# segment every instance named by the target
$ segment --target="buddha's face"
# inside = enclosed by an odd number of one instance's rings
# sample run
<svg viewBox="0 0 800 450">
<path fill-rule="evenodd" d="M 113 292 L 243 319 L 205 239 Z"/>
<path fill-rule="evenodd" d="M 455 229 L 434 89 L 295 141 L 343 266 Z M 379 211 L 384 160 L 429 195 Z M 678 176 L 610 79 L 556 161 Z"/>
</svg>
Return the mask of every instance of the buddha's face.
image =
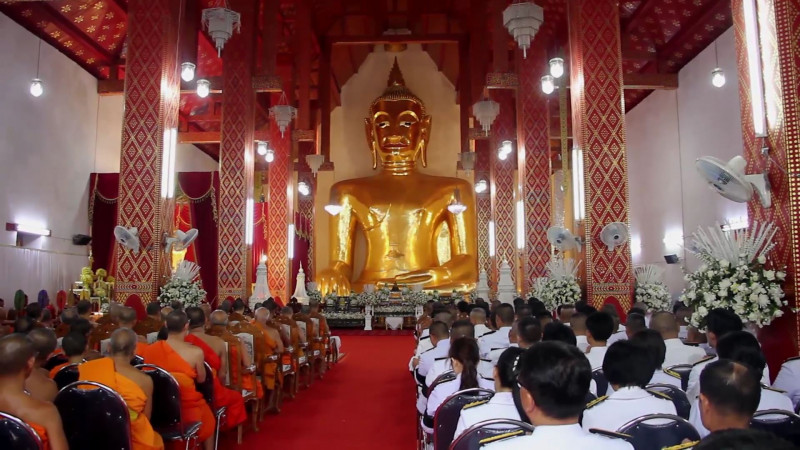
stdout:
<svg viewBox="0 0 800 450">
<path fill-rule="evenodd" d="M 422 108 L 417 102 L 406 100 L 382 101 L 374 106 L 374 114 L 366 120 L 366 128 L 367 138 L 373 154 L 373 167 L 377 166 L 377 161 L 380 160 L 382 165 L 389 163 L 413 162 L 422 155 L 424 165 L 426 164 L 424 152 L 427 145 L 430 128 L 430 116 L 424 115 Z"/>
</svg>

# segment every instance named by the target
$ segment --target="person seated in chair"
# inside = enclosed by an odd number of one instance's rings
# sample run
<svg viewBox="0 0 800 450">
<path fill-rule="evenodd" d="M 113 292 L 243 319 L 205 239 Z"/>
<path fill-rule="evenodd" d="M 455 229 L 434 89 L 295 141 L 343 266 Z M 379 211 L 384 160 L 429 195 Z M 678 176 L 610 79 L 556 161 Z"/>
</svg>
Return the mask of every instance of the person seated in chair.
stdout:
<svg viewBox="0 0 800 450">
<path fill-rule="evenodd" d="M 690 420 L 703 437 L 721 430 L 734 429 L 749 429 L 750 422 L 760 403 L 762 391 L 758 378 L 754 370 L 740 363 L 725 359 L 721 359 L 707 365 L 701 374 L 700 389 L 700 395 L 692 409 Z"/>
<path fill-rule="evenodd" d="M 765 449 L 774 450 L 795 450 L 798 448 L 789 442 L 780 438 L 774 434 L 763 430 L 751 429 L 729 429 L 713 433 L 693 447 L 693 450 L 761 450 Z"/>
<path fill-rule="evenodd" d="M 166 340 L 160 340 L 148 346 L 142 356 L 147 364 L 153 364 L 169 372 L 177 380 L 180 390 L 181 412 L 181 418 L 184 423 L 200 422 L 201 426 L 197 435 L 205 450 L 212 450 L 214 446 L 214 440 L 215 418 L 202 394 L 196 390 L 196 383 L 203 383 L 206 376 L 203 351 L 195 346 L 185 342 L 189 325 L 187 316 L 183 311 L 177 310 L 169 313 L 166 320 L 166 327 L 168 336 Z"/>
<path fill-rule="evenodd" d="M 586 321 L 588 316 L 576 310 L 576 313 L 571 317 L 569 325 L 576 337 L 576 345 L 582 353 L 586 353 L 589 347 L 587 335 Z"/>
<path fill-rule="evenodd" d="M 670 385 L 682 390 L 681 377 L 678 373 L 670 371 L 663 370 L 663 363 L 666 350 L 665 343 L 660 333 L 652 329 L 645 329 L 633 335 L 630 341 L 641 344 L 647 349 L 650 356 L 653 369 L 653 374 L 649 384 L 665 384 Z"/>
<path fill-rule="evenodd" d="M 57 339 L 53 330 L 46 328 L 37 328 L 27 334 L 36 351 L 36 355 L 31 373 L 25 382 L 25 388 L 33 397 L 46 402 L 52 402 L 55 398 L 58 392 L 58 387 L 54 381 L 49 376 L 49 372 L 41 367 L 46 362 L 57 346 Z"/>
<path fill-rule="evenodd" d="M 28 337 L 22 334 L 16 333 L 0 338 L 0 399 L 0 411 L 15 416 L 33 428 L 41 439 L 45 450 L 69 450 L 59 413 L 55 406 L 51 403 L 40 400 L 28 394 L 25 390 L 25 382 L 34 368 L 36 353 L 34 345 Z"/>
<path fill-rule="evenodd" d="M 570 304 L 562 304 L 557 307 L 557 311 L 558 321 L 564 324 L 569 325 L 571 318 L 576 312 L 574 305 Z"/>
<path fill-rule="evenodd" d="M 515 326 L 518 338 L 518 346 L 523 349 L 526 349 L 541 341 L 543 328 L 540 321 L 533 317 L 530 316 L 524 317 L 517 322 Z M 545 326 L 549 326 L 554 323 L 551 322 Z"/>
<path fill-rule="evenodd" d="M 84 335 L 79 332 L 69 332 L 62 340 L 62 347 L 64 354 L 69 360 L 52 368 L 49 373 L 50 378 L 54 378 L 60 369 L 70 364 L 80 364 L 84 362 L 89 351 L 88 346 L 88 341 Z"/>
<path fill-rule="evenodd" d="M 706 356 L 704 351 L 698 347 L 686 345 L 679 339 L 680 327 L 675 317 L 671 312 L 661 311 L 653 314 L 649 325 L 650 329 L 660 333 L 664 341 L 666 348 L 664 367 L 668 367 L 679 364 L 694 364 L 701 360 Z"/>
<path fill-rule="evenodd" d="M 59 325 L 55 328 L 55 331 L 57 338 L 63 338 L 70 330 L 71 325 L 78 317 L 77 311 L 75 307 L 70 307 L 64 309 L 61 313 L 61 321 Z"/>
<path fill-rule="evenodd" d="M 579 417 L 585 406 L 585 402 L 591 379 L 591 368 L 583 353 L 575 347 L 561 342 L 549 341 L 537 344 L 522 354 L 518 366 L 521 405 L 530 422 L 535 428 L 531 435 L 518 437 L 486 445 L 485 450 L 521 450 L 536 449 L 559 450 L 589 449 L 596 450 L 633 450 L 632 445 L 623 440 L 592 434 L 582 429 L 579 423 Z"/>
<path fill-rule="evenodd" d="M 570 345 L 577 346 L 577 340 L 575 335 L 571 328 L 567 324 L 554 322 L 546 326 L 542 332 L 542 341 L 559 341 Z"/>
<path fill-rule="evenodd" d="M 602 368 L 610 386 L 615 391 L 610 395 L 601 397 L 588 405 L 583 416 L 582 425 L 585 430 L 597 429 L 615 431 L 628 422 L 639 417 L 650 414 L 676 414 L 675 406 L 668 397 L 646 391 L 645 387 L 653 376 L 653 364 L 647 348 L 641 344 L 628 341 L 619 341 L 607 349 Z"/>
<path fill-rule="evenodd" d="M 161 316 L 161 304 L 157 301 L 147 303 L 146 311 L 147 317 L 136 323 L 133 329 L 137 335 L 146 337 L 149 333 L 158 332 L 164 326 L 164 322 Z"/>
<path fill-rule="evenodd" d="M 430 326 L 430 340 L 434 347 L 422 353 L 417 361 L 416 368 L 416 378 L 419 383 L 423 384 L 426 376 L 433 366 L 437 358 L 448 357 L 451 343 L 450 336 L 450 331 L 446 322 L 436 321 Z"/>
<path fill-rule="evenodd" d="M 100 342 L 110 337 L 111 333 L 119 327 L 119 316 L 122 306 L 116 303 L 111 303 L 108 314 L 104 315 L 101 322 L 99 319 L 96 325 L 89 335 L 89 345 L 92 350 L 100 350 Z"/>
<path fill-rule="evenodd" d="M 100 383 L 112 389 L 122 397 L 130 412 L 130 423 L 132 450 L 164 450 L 164 444 L 160 435 L 155 432 L 150 422 L 152 408 L 153 382 L 151 378 L 130 364 L 131 359 L 135 356 L 136 347 L 138 340 L 136 335 L 130 328 L 120 328 L 112 333 L 109 346 L 110 356 L 87 362 L 81 365 L 79 369 L 79 380 Z"/>
<path fill-rule="evenodd" d="M 266 307 L 260 307 L 255 310 L 255 317 L 253 324 L 257 332 L 253 333 L 256 359 L 257 372 L 261 377 L 263 388 L 270 392 L 267 411 L 280 412 L 280 393 L 277 389 L 283 385 L 283 374 L 279 368 L 279 360 L 273 361 L 267 359 L 275 355 L 279 357 L 284 351 L 283 341 L 278 330 L 269 326 L 270 312 Z"/>
<path fill-rule="evenodd" d="M 33 327 L 39 327 L 43 326 L 41 323 L 42 307 L 37 303 L 32 303 L 25 306 L 25 316 L 30 319 L 33 323 Z"/>
<path fill-rule="evenodd" d="M 589 349 L 586 356 L 590 363 L 592 370 L 602 367 L 605 355 L 608 348 L 607 343 L 613 332 L 616 323 L 610 314 L 603 312 L 596 312 L 586 318 L 586 337 Z"/>
<path fill-rule="evenodd" d="M 523 349 L 510 347 L 501 354 L 497 364 L 493 370 L 495 395 L 489 400 L 467 405 L 462 409 L 454 436 L 455 439 L 462 434 L 465 430 L 478 423 L 486 420 L 497 419 L 527 420 L 523 409 L 515 403 L 513 390 L 517 387 L 517 368 Z"/>
<path fill-rule="evenodd" d="M 716 345 L 719 360 L 726 359 L 741 364 L 753 371 L 754 374 L 763 374 L 766 361 L 756 338 L 750 333 L 743 331 L 729 333 L 720 338 Z M 761 385 L 759 401 L 757 405 L 756 411 L 775 410 L 793 411 L 792 401 L 780 391 Z M 708 435 L 711 430 L 704 426 L 704 420 L 702 420 L 702 406 L 699 399 L 693 402 L 692 409 L 690 413 L 690 420 L 702 437 Z M 705 369 L 701 375 L 700 388 L 703 392 L 702 380 Z"/>
<path fill-rule="evenodd" d="M 467 389 L 478 388 L 494 390 L 494 380 L 487 380 L 479 376 L 478 365 L 480 360 L 477 342 L 473 338 L 462 337 L 452 342 L 448 355 L 451 360 L 451 365 L 456 376 L 453 380 L 436 385 L 429 394 L 425 412 L 422 422 L 422 429 L 429 434 L 433 434 L 434 417 L 439 406 L 450 396 L 456 392 Z"/>
<path fill-rule="evenodd" d="M 497 349 L 504 349 L 510 346 L 509 333 L 514 322 L 515 316 L 514 311 L 512 306 L 507 304 L 503 304 L 496 307 L 494 311 L 494 316 L 497 329 L 494 331 L 486 333 L 479 339 L 480 358 L 488 358 L 491 351 Z"/>
<path fill-rule="evenodd" d="M 447 356 L 442 356 L 435 359 L 425 378 L 424 387 L 427 389 L 438 377 L 444 373 L 452 370 L 451 359 Z M 449 340 L 451 342 L 460 338 L 469 338 L 474 339 L 475 331 L 474 325 L 470 322 L 466 320 L 457 320 L 450 329 Z M 491 378 L 494 366 L 489 362 L 482 360 L 479 363 L 479 376 L 486 378 Z"/>
<path fill-rule="evenodd" d="M 206 333 L 210 336 L 219 338 L 228 344 L 228 351 L 227 356 L 230 361 L 228 365 L 229 371 L 230 385 L 236 387 L 241 388 L 243 383 L 243 376 L 247 373 L 252 374 L 251 367 L 253 363 L 248 352 L 244 351 L 244 347 L 238 337 L 231 333 L 228 329 L 228 314 L 221 310 L 216 310 L 210 314 L 210 325 Z"/>
<path fill-rule="evenodd" d="M 43 309 L 42 312 L 41 317 L 39 322 L 42 327 L 50 329 L 54 328 L 53 318 L 53 314 L 51 313 L 50 309 Z"/>
<path fill-rule="evenodd" d="M 91 322 L 83 318 L 79 318 L 74 320 L 70 328 L 70 332 L 76 332 L 81 334 L 85 336 L 87 343 L 87 347 L 89 342 L 89 337 L 91 333 L 95 327 Z M 100 358 L 102 355 L 96 350 L 90 347 L 85 354 L 85 359 L 88 360 Z M 63 339 L 62 342 L 63 345 Z"/>
<path fill-rule="evenodd" d="M 491 332 L 491 329 L 486 325 L 487 319 L 486 309 L 477 306 L 470 309 L 469 319 L 474 326 L 475 332 L 475 338 L 479 339 L 485 335 L 486 333 Z"/>
<path fill-rule="evenodd" d="M 241 298 L 237 298 L 232 305 L 232 311 L 229 316 L 229 322 L 248 321 L 248 317 L 245 317 L 246 304 Z"/>
<path fill-rule="evenodd" d="M 782 365 L 773 385 L 774 388 L 785 391 L 787 396 L 791 399 L 795 408 L 797 408 L 800 403 L 800 357 L 794 357 L 786 360 Z"/>
<path fill-rule="evenodd" d="M 77 302 L 76 307 L 77 313 L 79 317 L 87 320 L 91 322 L 92 320 L 92 303 L 87 300 L 81 300 Z"/>
</svg>

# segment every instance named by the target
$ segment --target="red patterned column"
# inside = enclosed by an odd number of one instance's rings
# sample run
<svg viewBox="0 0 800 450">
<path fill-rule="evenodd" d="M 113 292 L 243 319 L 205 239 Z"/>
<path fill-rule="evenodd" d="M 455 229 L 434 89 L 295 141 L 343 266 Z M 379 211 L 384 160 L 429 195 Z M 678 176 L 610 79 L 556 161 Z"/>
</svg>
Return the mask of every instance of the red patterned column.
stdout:
<svg viewBox="0 0 800 450">
<path fill-rule="evenodd" d="M 139 228 L 140 250 L 137 254 L 121 247 L 117 252 L 116 287 L 116 300 L 122 303 L 133 304 L 150 302 L 157 296 L 161 275 L 169 272 L 169 259 L 164 259 L 161 244 L 163 233 L 169 229 L 174 212 L 161 185 L 162 165 L 167 163 L 165 147 L 169 148 L 169 136 L 174 141 L 177 137 L 179 94 L 180 90 L 177 57 L 177 19 L 181 0 L 130 0 L 128 4 L 128 44 L 125 83 L 125 94 L 120 171 L 118 222 L 122 226 Z"/>
<path fill-rule="evenodd" d="M 630 308 L 632 300 L 633 278 L 630 246 L 626 244 L 609 251 L 598 238 L 603 227 L 612 222 L 628 223 L 629 204 L 623 96 L 623 81 L 618 0 L 570 0 L 568 4 L 568 18 L 570 39 L 571 91 L 575 143 L 583 150 L 585 195 L 586 263 L 586 287 L 589 301 L 596 307 L 608 302 L 618 305 L 624 312 Z"/>
<path fill-rule="evenodd" d="M 535 278 L 546 276 L 545 264 L 549 261 L 551 247 L 546 236 L 546 231 L 551 225 L 550 173 L 551 169 L 547 98 L 542 92 L 539 85 L 542 69 L 542 62 L 546 60 L 546 52 L 536 49 L 523 59 L 518 51 L 517 67 L 519 82 L 517 98 L 518 171 L 522 186 L 522 196 L 525 219 L 525 248 L 520 251 L 520 259 L 523 294 L 531 291 Z"/>
<path fill-rule="evenodd" d="M 492 219 L 491 192 L 488 188 L 487 190 L 481 193 L 476 193 L 476 199 L 478 235 L 478 262 L 480 271 L 486 271 L 489 276 L 489 285 L 493 290 L 496 284 L 491 277 L 492 272 L 491 268 L 492 266 L 489 245 L 489 223 Z M 476 162 L 475 171 L 475 181 L 486 181 L 487 185 L 490 184 L 491 179 L 490 164 L 489 140 L 483 138 L 475 141 Z"/>
<path fill-rule="evenodd" d="M 800 43 L 800 0 L 757 0 L 766 106 L 768 136 L 763 140 L 755 136 L 751 106 L 749 62 L 746 44 L 743 0 L 733 0 L 732 7 L 737 53 L 744 153 L 748 161 L 747 174 L 767 171 L 772 191 L 772 208 L 763 208 L 757 198 L 748 203 L 748 215 L 751 222 L 772 222 L 778 229 L 775 248 L 770 257 L 770 263 L 776 267 L 785 267 L 787 274 L 784 289 L 791 308 L 796 307 L 797 279 L 796 272 L 800 254 L 800 247 L 797 241 L 800 228 L 800 178 L 785 175 L 784 170 L 796 175 L 800 169 Z M 777 373 L 781 363 L 788 357 L 797 355 L 797 344 L 800 333 L 798 315 L 787 310 L 785 315 L 760 331 L 759 336 L 773 374 Z M 767 146 L 774 163 L 766 165 L 760 149 Z"/>
<path fill-rule="evenodd" d="M 218 299 L 247 298 L 251 275 L 247 265 L 252 263 L 247 221 L 253 218 L 248 212 L 248 202 L 253 200 L 255 94 L 252 85 L 254 52 L 255 48 L 254 38 L 256 31 L 255 20 L 257 8 L 255 0 L 230 0 L 230 7 L 241 14 L 241 32 L 233 35 L 223 48 L 223 81 L 224 107 L 221 126 L 222 136 L 220 147 L 219 237 L 218 256 Z"/>
<path fill-rule="evenodd" d="M 515 151 L 516 149 L 516 124 L 515 113 L 516 107 L 513 90 L 507 89 L 492 89 L 491 96 L 500 106 L 500 112 L 492 126 L 489 152 L 491 164 L 491 178 L 492 219 L 495 227 L 495 245 L 496 251 L 490 277 L 496 284 L 499 280 L 499 268 L 504 261 L 508 262 L 511 267 L 512 277 L 516 280 L 517 276 L 516 269 L 518 265 L 517 260 L 515 211 L 515 193 L 517 189 L 517 180 L 515 176 L 516 162 L 516 152 L 512 151 L 504 161 L 499 159 L 498 151 L 503 141 L 510 140 Z"/>
<path fill-rule="evenodd" d="M 291 294 L 288 290 L 292 283 L 287 283 L 289 275 L 288 240 L 288 225 L 293 221 L 292 210 L 291 167 L 292 133 L 291 126 L 287 127 L 283 135 L 274 119 L 270 120 L 270 146 L 275 152 L 274 161 L 269 164 L 268 174 L 269 178 L 269 202 L 267 238 L 268 246 L 268 278 L 271 292 L 287 303 Z M 272 105 L 278 104 L 280 94 L 272 94 Z"/>
</svg>

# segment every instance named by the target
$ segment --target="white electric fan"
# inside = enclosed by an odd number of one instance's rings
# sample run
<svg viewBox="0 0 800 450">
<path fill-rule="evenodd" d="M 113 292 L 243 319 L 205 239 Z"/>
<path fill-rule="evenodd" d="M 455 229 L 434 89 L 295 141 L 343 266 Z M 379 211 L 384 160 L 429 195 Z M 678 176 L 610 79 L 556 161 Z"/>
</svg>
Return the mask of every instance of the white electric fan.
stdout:
<svg viewBox="0 0 800 450">
<path fill-rule="evenodd" d="M 604 227 L 600 234 L 600 239 L 607 247 L 609 251 L 611 251 L 618 246 L 620 246 L 627 242 L 629 237 L 629 233 L 627 225 L 621 222 L 613 222 Z"/>
<path fill-rule="evenodd" d="M 176 231 L 174 236 L 165 238 L 165 246 L 167 251 L 173 250 L 178 251 L 185 250 L 198 236 L 198 230 L 193 228 L 185 232 L 178 230 Z"/>
<path fill-rule="evenodd" d="M 746 203 L 752 199 L 754 192 L 758 192 L 762 206 L 768 209 L 771 205 L 771 196 L 769 183 L 765 173 L 745 175 L 746 161 L 742 156 L 736 156 L 726 163 L 718 158 L 707 156 L 697 159 L 696 167 L 701 176 L 705 179 L 714 190 L 727 199 L 741 203 Z"/>
<path fill-rule="evenodd" d="M 129 249 L 135 253 L 139 253 L 140 242 L 138 236 L 138 229 L 135 227 L 130 227 L 116 226 L 114 229 L 114 235 L 116 240 L 123 246 Z"/>
<path fill-rule="evenodd" d="M 547 238 L 550 244 L 557 249 L 562 252 L 574 249 L 580 250 L 581 245 L 580 238 L 576 237 L 566 228 L 554 226 L 548 229 L 547 234 Z"/>
</svg>

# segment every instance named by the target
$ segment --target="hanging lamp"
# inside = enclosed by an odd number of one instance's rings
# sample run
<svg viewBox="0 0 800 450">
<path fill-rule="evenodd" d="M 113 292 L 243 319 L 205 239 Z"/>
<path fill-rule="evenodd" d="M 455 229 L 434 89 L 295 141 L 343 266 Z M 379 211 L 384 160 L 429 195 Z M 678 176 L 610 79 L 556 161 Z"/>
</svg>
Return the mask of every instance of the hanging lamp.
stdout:
<svg viewBox="0 0 800 450">
<path fill-rule="evenodd" d="M 273 106 L 269 109 L 270 116 L 274 118 L 279 127 L 282 138 L 284 135 L 285 131 L 292 119 L 296 117 L 297 113 L 297 108 L 289 105 L 285 92 L 282 92 L 277 105 Z"/>
<path fill-rule="evenodd" d="M 523 51 L 524 57 L 527 58 L 527 50 L 542 24 L 544 20 L 544 10 L 539 6 L 531 2 L 519 2 L 510 4 L 503 12 L 503 23 Z"/>
<path fill-rule="evenodd" d="M 202 12 L 202 24 L 205 28 L 213 41 L 218 52 L 218 56 L 221 56 L 221 52 L 226 42 L 232 35 L 234 31 L 240 31 L 241 19 L 241 15 L 233 10 L 228 9 L 227 1 L 225 0 L 220 2 L 220 6 L 218 7 L 204 9 Z"/>
</svg>

